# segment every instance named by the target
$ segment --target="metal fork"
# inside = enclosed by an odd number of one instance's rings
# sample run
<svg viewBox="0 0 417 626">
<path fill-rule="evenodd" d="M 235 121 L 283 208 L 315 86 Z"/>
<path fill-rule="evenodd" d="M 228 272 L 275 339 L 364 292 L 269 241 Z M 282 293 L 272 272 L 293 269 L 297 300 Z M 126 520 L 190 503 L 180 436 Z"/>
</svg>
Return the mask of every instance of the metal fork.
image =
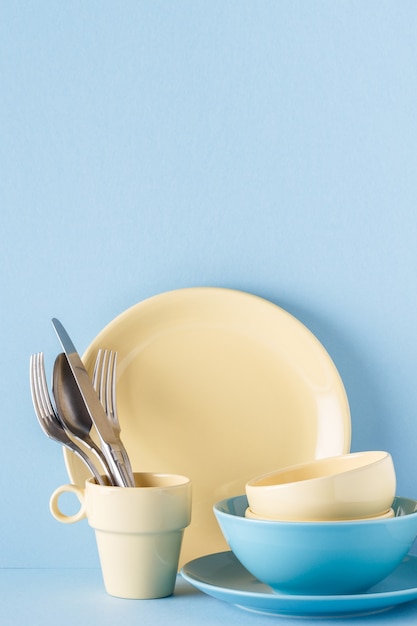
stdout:
<svg viewBox="0 0 417 626">
<path fill-rule="evenodd" d="M 92 380 L 94 388 L 116 434 L 120 435 L 121 429 L 118 417 L 116 395 L 116 380 L 117 358 L 117 352 L 110 350 L 104 350 L 100 348 L 98 351 L 95 363 Z M 129 474 L 134 486 L 134 477 L 129 457 L 124 447 L 122 447 L 121 452 L 125 467 Z"/>
<path fill-rule="evenodd" d="M 92 379 L 93 385 L 99 397 L 101 403 L 116 433 L 119 434 L 121 430 L 117 412 L 116 393 L 116 381 L 117 353 L 110 350 L 104 350 L 100 348 L 97 353 Z"/>
<path fill-rule="evenodd" d="M 86 465 L 98 483 L 104 485 L 105 481 L 91 460 L 84 451 L 76 444 L 72 440 L 67 434 L 53 405 L 48 389 L 45 372 L 43 352 L 31 356 L 30 361 L 30 384 L 32 400 L 37 418 L 40 425 L 45 434 L 51 439 L 60 443 L 75 453 Z"/>
</svg>

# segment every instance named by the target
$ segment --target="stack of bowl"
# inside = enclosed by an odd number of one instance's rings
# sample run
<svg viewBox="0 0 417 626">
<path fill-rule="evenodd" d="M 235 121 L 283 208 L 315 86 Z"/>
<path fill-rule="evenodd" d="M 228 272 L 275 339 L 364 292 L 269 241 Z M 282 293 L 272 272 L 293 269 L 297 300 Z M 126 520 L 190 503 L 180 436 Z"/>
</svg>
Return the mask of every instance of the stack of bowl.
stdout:
<svg viewBox="0 0 417 626">
<path fill-rule="evenodd" d="M 391 454 L 381 451 L 366 451 L 313 461 L 307 464 L 294 466 L 255 478 L 246 484 L 246 494 L 224 500 L 215 504 L 214 511 L 220 527 L 230 547 L 244 567 L 260 580 L 279 592 L 308 595 L 350 594 L 362 592 L 382 580 L 396 568 L 409 551 L 417 535 L 417 501 L 396 496 L 396 476 Z"/>
</svg>

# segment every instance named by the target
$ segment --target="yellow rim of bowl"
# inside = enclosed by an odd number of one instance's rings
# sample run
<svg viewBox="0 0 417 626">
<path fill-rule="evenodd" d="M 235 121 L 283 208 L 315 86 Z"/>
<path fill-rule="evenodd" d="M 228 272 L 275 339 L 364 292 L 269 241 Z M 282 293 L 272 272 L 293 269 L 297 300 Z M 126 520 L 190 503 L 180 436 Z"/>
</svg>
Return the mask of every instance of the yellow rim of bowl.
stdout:
<svg viewBox="0 0 417 626">
<path fill-rule="evenodd" d="M 257 514 L 252 511 L 249 506 L 245 511 L 245 518 L 263 521 L 278 521 L 291 523 L 292 522 L 324 522 L 328 523 L 329 522 L 343 522 L 368 521 L 390 518 L 395 516 L 394 510 L 392 507 L 382 513 L 372 516 L 338 519 L 328 519 L 318 520 L 304 519 L 282 520 Z"/>
</svg>

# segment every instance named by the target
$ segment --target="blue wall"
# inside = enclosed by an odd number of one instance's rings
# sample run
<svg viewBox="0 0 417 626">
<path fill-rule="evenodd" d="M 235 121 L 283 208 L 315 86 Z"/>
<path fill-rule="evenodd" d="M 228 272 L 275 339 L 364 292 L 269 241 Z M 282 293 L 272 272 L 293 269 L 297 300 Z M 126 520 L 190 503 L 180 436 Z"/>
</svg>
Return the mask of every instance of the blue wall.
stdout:
<svg viewBox="0 0 417 626">
<path fill-rule="evenodd" d="M 151 295 L 182 287 L 208 285 L 246 290 L 269 299 L 288 310 L 313 331 L 329 352 L 343 377 L 351 406 L 354 449 L 390 449 L 397 468 L 399 494 L 417 497 L 417 211 L 417 36 L 417 4 L 410 1 L 190 1 L 89 0 L 20 2 L 5 0 L 0 6 L 1 137 L 0 141 L 2 234 L 1 257 L 1 470 L 0 567 L 96 565 L 96 553 L 87 525 L 61 526 L 48 514 L 50 491 L 67 479 L 60 447 L 46 440 L 35 421 L 28 384 L 28 355 L 43 350 L 49 367 L 59 348 L 50 320 L 54 315 L 64 321 L 81 353 L 100 330 L 120 312 Z"/>
</svg>

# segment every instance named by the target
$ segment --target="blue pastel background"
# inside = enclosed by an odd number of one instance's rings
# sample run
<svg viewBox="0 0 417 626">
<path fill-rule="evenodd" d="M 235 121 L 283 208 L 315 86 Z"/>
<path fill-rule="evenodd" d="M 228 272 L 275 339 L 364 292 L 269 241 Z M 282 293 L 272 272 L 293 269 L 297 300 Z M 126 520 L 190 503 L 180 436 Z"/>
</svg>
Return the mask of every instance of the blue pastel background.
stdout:
<svg viewBox="0 0 417 626">
<path fill-rule="evenodd" d="M 44 350 L 49 371 L 60 348 L 49 320 L 55 315 L 64 322 L 81 353 L 108 322 L 131 305 L 157 293 L 189 286 L 221 286 L 253 292 L 285 308 L 312 330 L 330 353 L 345 383 L 352 412 L 352 449 L 388 449 L 396 462 L 399 494 L 417 498 L 417 169 L 417 3 L 409 1 L 239 1 L 39 0 L 32 2 L 5 0 L 0 4 L 1 242 L 1 466 L 0 567 L 89 567 L 98 564 L 90 527 L 85 522 L 69 527 L 57 523 L 49 514 L 48 501 L 53 488 L 67 480 L 60 447 L 46 439 L 37 425 L 31 403 L 28 378 L 29 354 Z"/>
</svg>

